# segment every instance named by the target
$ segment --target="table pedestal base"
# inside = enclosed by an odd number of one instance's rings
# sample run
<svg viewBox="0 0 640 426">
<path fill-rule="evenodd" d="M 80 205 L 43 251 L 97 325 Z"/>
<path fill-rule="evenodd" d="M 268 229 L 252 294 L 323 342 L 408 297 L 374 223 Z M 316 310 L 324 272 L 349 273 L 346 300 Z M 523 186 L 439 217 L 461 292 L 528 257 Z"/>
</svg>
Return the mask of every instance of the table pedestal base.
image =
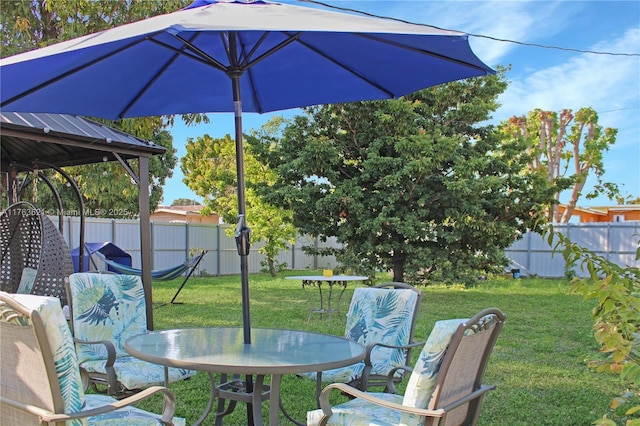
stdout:
<svg viewBox="0 0 640 426">
<path fill-rule="evenodd" d="M 246 403 L 248 410 L 251 409 L 254 425 L 259 426 L 263 425 L 261 409 L 262 402 L 268 399 L 271 400 L 271 386 L 264 384 L 265 375 L 257 375 L 255 383 L 252 383 L 253 390 L 248 392 L 247 383 L 237 376 L 227 381 L 227 374 L 221 374 L 221 385 L 212 384 L 215 388 L 215 393 L 218 399 L 215 421 L 215 426 L 222 426 L 222 421 L 223 417 L 233 412 L 238 402 Z M 270 424 L 277 424 L 278 408 L 280 407 L 277 401 L 275 405 L 270 403 Z M 278 380 L 277 386 L 279 390 L 279 381 L 280 377 L 276 379 L 272 378 L 272 382 Z"/>
</svg>

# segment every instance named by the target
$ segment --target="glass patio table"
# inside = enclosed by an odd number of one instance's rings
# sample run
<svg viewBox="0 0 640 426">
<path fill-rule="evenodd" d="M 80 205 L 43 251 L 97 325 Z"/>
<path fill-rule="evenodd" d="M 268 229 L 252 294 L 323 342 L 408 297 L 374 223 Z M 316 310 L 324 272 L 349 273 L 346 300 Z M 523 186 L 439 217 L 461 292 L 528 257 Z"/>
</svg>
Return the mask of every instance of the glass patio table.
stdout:
<svg viewBox="0 0 640 426">
<path fill-rule="evenodd" d="M 221 418 L 229 412 L 221 412 L 225 400 L 246 402 L 251 404 L 255 426 L 262 426 L 261 402 L 269 398 L 269 426 L 278 426 L 281 379 L 283 375 L 320 371 L 354 364 L 364 359 L 365 349 L 361 344 L 340 337 L 311 332 L 281 329 L 251 328 L 252 344 L 244 344 L 242 328 L 193 328 L 155 331 L 132 337 L 126 341 L 125 348 L 128 353 L 143 360 L 171 367 L 179 367 L 208 372 L 212 386 L 209 404 L 196 424 L 201 424 L 211 411 L 215 397 L 219 400 L 216 424 L 221 424 Z M 252 392 L 243 393 L 229 388 L 224 384 L 216 385 L 213 373 L 255 376 Z M 264 377 L 271 375 L 270 385 L 264 385 Z"/>
</svg>

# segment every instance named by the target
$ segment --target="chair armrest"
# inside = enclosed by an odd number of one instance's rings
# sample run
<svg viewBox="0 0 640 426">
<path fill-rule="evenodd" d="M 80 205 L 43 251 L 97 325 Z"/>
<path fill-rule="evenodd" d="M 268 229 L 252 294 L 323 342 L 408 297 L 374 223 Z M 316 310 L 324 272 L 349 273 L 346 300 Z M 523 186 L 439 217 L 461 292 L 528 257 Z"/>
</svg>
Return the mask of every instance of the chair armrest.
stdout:
<svg viewBox="0 0 640 426">
<path fill-rule="evenodd" d="M 115 371 L 114 366 L 116 359 L 116 350 L 113 342 L 106 340 L 90 341 L 78 339 L 74 337 L 74 342 L 78 344 L 100 344 L 104 346 L 107 352 L 107 359 L 105 362 L 104 366 L 107 377 L 107 384 L 108 394 L 113 394 L 118 389 L 118 385 L 117 376 Z"/>
<path fill-rule="evenodd" d="M 401 349 L 408 350 L 412 348 L 420 346 L 424 346 L 424 342 L 414 342 L 407 345 L 392 345 L 381 343 L 374 343 L 367 345 L 365 357 L 364 362 L 364 369 L 359 383 L 358 388 L 362 390 L 367 390 L 369 385 L 369 381 L 370 373 L 373 368 L 373 364 L 371 360 L 372 353 L 374 349 L 385 347 L 383 348 Z M 387 385 L 385 391 L 392 390 Z"/>
<path fill-rule="evenodd" d="M 337 389 L 346 394 L 386 408 L 397 410 L 407 413 L 430 417 L 442 417 L 446 414 L 444 409 L 432 410 L 421 409 L 402 405 L 375 397 L 371 393 L 362 391 L 342 383 L 334 383 L 325 387 L 321 393 L 320 400 L 320 407 L 323 412 L 323 418 L 319 425 L 325 424 L 322 422 L 329 418 L 333 413 L 329 400 L 329 395 L 332 389 Z"/>
<path fill-rule="evenodd" d="M 362 391 L 342 383 L 334 383 L 325 387 L 321 393 L 320 398 L 320 407 L 323 412 L 323 417 L 320 423 L 321 425 L 325 424 L 327 419 L 333 414 L 329 399 L 329 395 L 332 389 L 337 389 L 346 394 L 386 408 L 395 410 L 424 417 L 434 417 L 441 418 L 449 411 L 461 405 L 481 397 L 488 391 L 495 389 L 495 386 L 482 386 L 477 390 L 466 396 L 442 408 L 434 410 L 411 407 L 406 406 L 378 398 L 367 392 Z"/>
<path fill-rule="evenodd" d="M 394 349 L 405 349 L 405 350 L 420 346 L 424 346 L 425 342 L 414 342 L 407 345 L 400 345 L 400 346 L 381 343 L 374 343 L 366 345 L 366 352 L 364 362 L 366 366 L 372 366 L 371 358 L 371 354 L 373 350 L 377 347 L 382 347 Z"/>
<path fill-rule="evenodd" d="M 92 341 L 82 340 L 74 337 L 74 343 L 81 344 L 100 344 L 104 345 L 107 352 L 107 360 L 105 364 L 106 367 L 111 367 L 114 365 L 116 358 L 116 351 L 113 342 L 106 340 L 102 340 Z"/>
<path fill-rule="evenodd" d="M 115 401 L 108 405 L 93 409 L 70 414 L 55 414 L 36 406 L 21 403 L 5 397 L 0 397 L 0 401 L 4 404 L 40 417 L 43 422 L 63 422 L 67 420 L 79 419 L 107 413 L 139 402 L 158 392 L 164 393 L 164 398 L 163 411 L 161 417 L 163 424 L 168 425 L 173 425 L 173 418 L 175 413 L 176 403 L 174 394 L 167 388 L 158 386 L 154 386 L 146 389 L 132 396 L 119 400 Z"/>
<path fill-rule="evenodd" d="M 469 402 L 476 399 L 483 397 L 486 392 L 497 389 L 495 385 L 482 385 L 480 388 L 468 395 L 455 401 L 449 404 L 442 408 L 446 411 L 450 411 L 461 405 Z"/>
<path fill-rule="evenodd" d="M 407 372 L 412 372 L 413 368 L 406 366 L 398 366 L 389 371 L 388 375 L 387 376 L 386 389 L 385 391 L 389 393 L 396 394 L 397 394 L 397 390 L 395 389 L 395 385 L 394 381 L 395 373 L 399 370 L 403 370 Z"/>
</svg>

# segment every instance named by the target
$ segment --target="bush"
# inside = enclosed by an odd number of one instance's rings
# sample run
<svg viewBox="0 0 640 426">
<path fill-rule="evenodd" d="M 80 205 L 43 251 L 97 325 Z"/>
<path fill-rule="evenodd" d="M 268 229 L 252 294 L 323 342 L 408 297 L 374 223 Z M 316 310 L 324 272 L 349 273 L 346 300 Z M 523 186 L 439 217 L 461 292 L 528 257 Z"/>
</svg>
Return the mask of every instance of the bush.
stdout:
<svg viewBox="0 0 640 426">
<path fill-rule="evenodd" d="M 547 236 L 550 245 L 556 242 L 554 249 L 561 249 L 567 265 L 567 271 L 571 267 L 578 266 L 588 273 L 588 278 L 572 278 L 572 290 L 587 299 L 594 299 L 597 304 L 592 313 L 594 324 L 593 328 L 595 338 L 600 347 L 601 358 L 590 360 L 589 365 L 601 374 L 617 374 L 629 388 L 627 392 L 613 399 L 609 405 L 610 412 L 603 415 L 595 424 L 605 426 L 618 424 L 610 416 L 625 422 L 627 426 L 640 426 L 640 268 L 632 267 L 623 268 L 592 252 L 572 242 L 561 234 L 557 234 L 551 229 Z M 636 258 L 640 258 L 640 246 Z"/>
</svg>

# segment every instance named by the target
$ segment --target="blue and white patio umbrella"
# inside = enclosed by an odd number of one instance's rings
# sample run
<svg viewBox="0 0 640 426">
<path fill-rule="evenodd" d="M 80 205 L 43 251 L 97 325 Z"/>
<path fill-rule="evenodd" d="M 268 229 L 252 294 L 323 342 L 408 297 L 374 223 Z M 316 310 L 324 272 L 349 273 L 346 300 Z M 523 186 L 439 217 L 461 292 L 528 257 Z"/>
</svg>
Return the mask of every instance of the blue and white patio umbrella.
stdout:
<svg viewBox="0 0 640 426">
<path fill-rule="evenodd" d="M 248 269 L 249 229 L 245 220 L 245 200 L 242 140 L 242 112 L 267 112 L 319 104 L 394 98 L 428 87 L 451 81 L 495 73 L 471 51 L 466 34 L 392 20 L 263 1 L 215 1 L 199 0 L 186 9 L 106 30 L 0 60 L 0 110 L 8 111 L 63 113 L 114 119 L 187 113 L 235 112 L 239 219 L 237 231 L 238 250 L 241 257 L 243 320 L 245 344 L 251 343 L 250 330 Z"/>
</svg>

